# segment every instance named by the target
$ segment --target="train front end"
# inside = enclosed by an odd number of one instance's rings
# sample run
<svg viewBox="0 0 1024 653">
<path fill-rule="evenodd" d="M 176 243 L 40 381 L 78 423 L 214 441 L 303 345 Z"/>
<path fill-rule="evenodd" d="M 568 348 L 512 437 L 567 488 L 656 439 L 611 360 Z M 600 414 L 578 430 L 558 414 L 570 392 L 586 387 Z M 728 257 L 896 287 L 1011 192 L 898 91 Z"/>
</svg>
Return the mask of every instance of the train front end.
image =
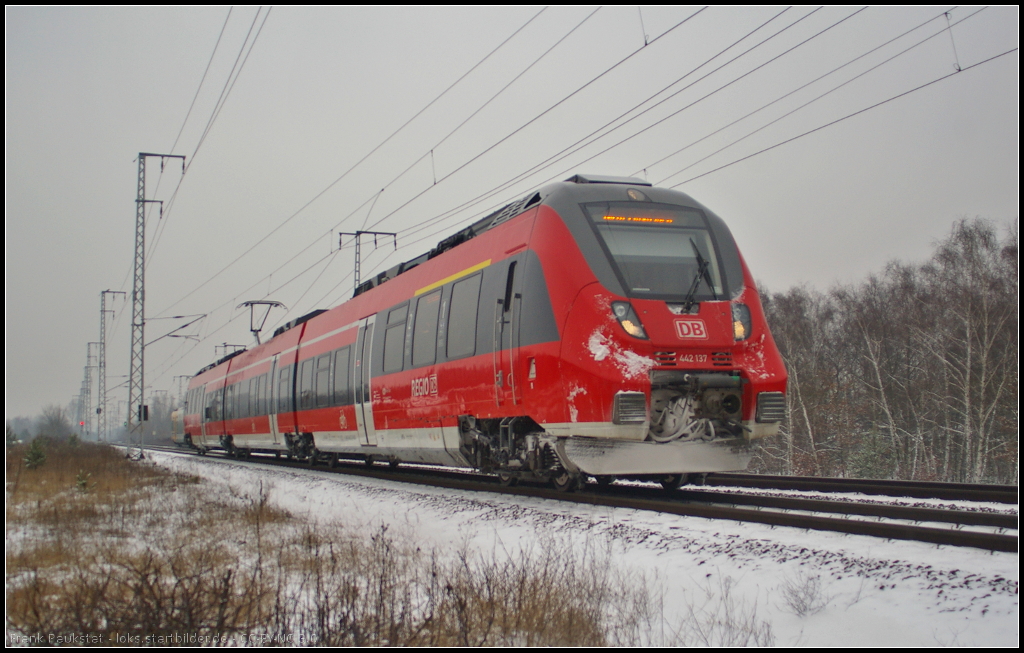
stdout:
<svg viewBox="0 0 1024 653">
<path fill-rule="evenodd" d="M 564 319 L 559 360 L 564 406 L 563 421 L 544 424 L 545 431 L 566 437 L 563 456 L 581 472 L 599 477 L 666 476 L 682 482 L 689 474 L 746 469 L 752 454 L 751 441 L 776 434 L 785 415 L 786 371 L 766 323 L 754 282 L 724 221 L 685 194 L 652 187 L 636 179 L 576 177 L 547 194 L 533 238 L 534 247 L 547 242 L 552 251 L 541 253 L 555 306 L 562 305 Z"/>
</svg>

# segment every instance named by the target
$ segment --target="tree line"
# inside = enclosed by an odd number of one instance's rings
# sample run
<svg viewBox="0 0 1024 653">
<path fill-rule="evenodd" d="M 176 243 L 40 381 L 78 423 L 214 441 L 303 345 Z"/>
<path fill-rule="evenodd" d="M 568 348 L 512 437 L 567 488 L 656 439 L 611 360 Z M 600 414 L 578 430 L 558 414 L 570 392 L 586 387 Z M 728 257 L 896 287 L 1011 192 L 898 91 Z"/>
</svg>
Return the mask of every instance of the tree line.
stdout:
<svg viewBox="0 0 1024 653">
<path fill-rule="evenodd" d="M 767 319 L 790 374 L 787 397 L 789 416 L 779 437 L 764 442 L 755 461 L 755 470 L 767 473 L 970 482 L 1018 483 L 1018 248 L 1016 226 L 1002 234 L 988 221 L 958 220 L 948 237 L 936 245 L 932 257 L 921 265 L 895 262 L 858 285 L 835 288 L 825 293 L 799 286 L 782 293 L 761 292 Z"/>
<path fill-rule="evenodd" d="M 75 401 L 66 408 L 53 404 L 45 406 L 39 415 L 32 417 L 16 417 L 6 420 L 6 438 L 9 445 L 19 441 L 26 443 L 37 437 L 60 442 L 66 441 L 73 437 L 88 441 L 96 441 L 98 436 L 95 432 L 83 433 L 83 427 L 72 422 Z M 177 408 L 178 400 L 165 393 L 155 393 L 146 398 L 149 409 L 149 419 L 143 427 L 144 444 L 172 445 L 171 434 L 171 412 Z M 109 424 L 109 429 L 102 439 L 113 442 L 128 442 L 129 438 L 123 423 L 118 424 Z M 138 443 L 138 434 L 130 438 L 133 443 Z"/>
</svg>

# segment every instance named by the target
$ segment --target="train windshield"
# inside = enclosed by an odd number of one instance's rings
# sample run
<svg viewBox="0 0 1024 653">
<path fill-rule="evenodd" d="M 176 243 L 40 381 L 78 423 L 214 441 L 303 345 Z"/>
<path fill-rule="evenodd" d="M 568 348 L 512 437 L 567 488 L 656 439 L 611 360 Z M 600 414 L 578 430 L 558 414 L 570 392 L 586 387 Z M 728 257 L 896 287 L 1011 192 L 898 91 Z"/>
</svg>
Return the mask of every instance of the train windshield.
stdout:
<svg viewBox="0 0 1024 653">
<path fill-rule="evenodd" d="M 696 282 L 697 288 L 692 298 L 699 300 L 727 299 L 727 295 L 713 237 L 701 211 L 678 206 L 649 204 L 604 202 L 583 205 L 630 297 L 673 300 L 680 300 L 686 297 Z M 706 274 L 702 273 L 702 263 Z"/>
</svg>

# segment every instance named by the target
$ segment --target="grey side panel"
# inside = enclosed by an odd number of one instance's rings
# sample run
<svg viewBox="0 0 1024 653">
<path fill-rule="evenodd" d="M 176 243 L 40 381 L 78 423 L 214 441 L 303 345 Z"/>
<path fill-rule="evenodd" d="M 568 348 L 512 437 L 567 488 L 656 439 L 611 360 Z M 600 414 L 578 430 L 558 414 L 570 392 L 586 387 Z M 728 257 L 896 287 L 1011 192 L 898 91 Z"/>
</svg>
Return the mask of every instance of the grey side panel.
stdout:
<svg viewBox="0 0 1024 653">
<path fill-rule="evenodd" d="M 527 251 L 521 265 L 523 269 L 516 272 L 522 275 L 521 306 L 517 316 L 519 332 L 516 346 L 526 346 L 556 341 L 559 339 L 558 329 L 547 288 L 547 283 L 540 261 L 535 252 Z"/>
<path fill-rule="evenodd" d="M 628 186 L 613 184 L 572 184 L 565 183 L 557 185 L 552 193 L 544 198 L 544 203 L 554 209 L 562 218 L 596 277 L 604 288 L 619 296 L 626 296 L 626 292 L 580 206 L 581 203 L 606 199 L 611 195 L 629 201 L 626 192 Z"/>
</svg>

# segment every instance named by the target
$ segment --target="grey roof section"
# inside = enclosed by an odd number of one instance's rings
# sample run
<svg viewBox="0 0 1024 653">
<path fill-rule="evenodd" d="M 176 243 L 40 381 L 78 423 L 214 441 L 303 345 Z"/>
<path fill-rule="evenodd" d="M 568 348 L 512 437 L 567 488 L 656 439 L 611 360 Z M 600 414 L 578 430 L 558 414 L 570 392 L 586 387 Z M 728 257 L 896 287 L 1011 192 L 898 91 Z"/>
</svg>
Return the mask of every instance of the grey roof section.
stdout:
<svg viewBox="0 0 1024 653">
<path fill-rule="evenodd" d="M 607 184 L 620 184 L 646 186 L 650 187 L 653 184 L 637 178 L 627 177 L 599 175 L 578 174 L 566 180 L 568 182 L 580 184 L 592 184 L 596 183 Z"/>
</svg>

